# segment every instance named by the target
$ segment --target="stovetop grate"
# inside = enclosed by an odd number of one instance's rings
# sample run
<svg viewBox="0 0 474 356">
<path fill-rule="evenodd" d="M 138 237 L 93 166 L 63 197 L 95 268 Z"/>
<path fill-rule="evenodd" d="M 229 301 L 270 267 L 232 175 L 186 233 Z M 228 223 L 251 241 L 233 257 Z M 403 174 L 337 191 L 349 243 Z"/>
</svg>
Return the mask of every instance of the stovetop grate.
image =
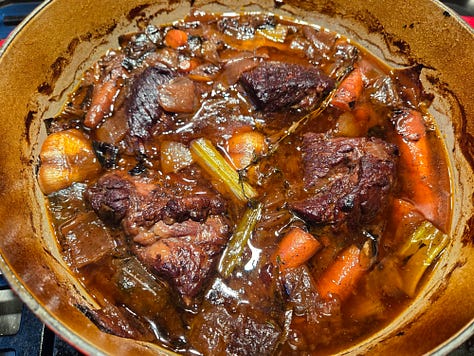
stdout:
<svg viewBox="0 0 474 356">
<path fill-rule="evenodd" d="M 12 291 L 9 286 L 4 277 L 0 275 L 0 356 L 79 356 L 82 354 L 73 347 L 57 336 L 36 317 L 18 298 Z"/>
</svg>

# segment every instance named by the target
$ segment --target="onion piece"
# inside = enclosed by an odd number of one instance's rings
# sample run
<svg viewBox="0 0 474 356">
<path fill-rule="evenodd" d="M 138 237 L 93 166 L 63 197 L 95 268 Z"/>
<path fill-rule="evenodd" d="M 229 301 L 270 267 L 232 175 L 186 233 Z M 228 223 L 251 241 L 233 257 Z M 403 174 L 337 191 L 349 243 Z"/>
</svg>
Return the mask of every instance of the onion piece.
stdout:
<svg viewBox="0 0 474 356">
<path fill-rule="evenodd" d="M 162 108 L 168 112 L 185 113 L 191 113 L 198 107 L 198 99 L 195 93 L 195 86 L 193 81 L 185 77 L 178 77 L 165 84 L 160 86 L 158 90 L 158 100 Z"/>
</svg>

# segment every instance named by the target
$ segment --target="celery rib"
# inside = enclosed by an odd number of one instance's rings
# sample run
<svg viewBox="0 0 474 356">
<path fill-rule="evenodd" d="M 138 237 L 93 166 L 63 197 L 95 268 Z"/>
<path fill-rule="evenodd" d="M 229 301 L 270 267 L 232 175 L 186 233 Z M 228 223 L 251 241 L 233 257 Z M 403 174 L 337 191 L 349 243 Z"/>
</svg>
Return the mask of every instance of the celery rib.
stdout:
<svg viewBox="0 0 474 356">
<path fill-rule="evenodd" d="M 190 149 L 194 160 L 211 176 L 214 181 L 213 183 L 217 189 L 223 193 L 229 192 L 230 193 L 241 202 L 246 202 L 256 197 L 258 192 L 249 184 L 241 179 L 238 173 L 225 159 L 208 139 L 200 138 L 191 142 Z"/>
<path fill-rule="evenodd" d="M 415 231 L 407 242 L 399 252 L 400 258 L 406 262 L 403 266 L 402 278 L 403 280 L 403 291 L 410 297 L 414 296 L 418 285 L 428 267 L 432 264 L 435 259 L 439 256 L 449 243 L 449 239 L 448 235 L 444 233 L 437 228 L 429 221 L 424 221 Z"/>
<path fill-rule="evenodd" d="M 247 243 L 254 230 L 257 223 L 260 220 L 262 212 L 262 204 L 258 204 L 254 207 L 251 207 L 247 209 L 230 240 L 225 250 L 224 251 L 218 266 L 218 270 L 222 277 L 227 278 L 230 276 L 234 269 L 239 263 Z"/>
</svg>

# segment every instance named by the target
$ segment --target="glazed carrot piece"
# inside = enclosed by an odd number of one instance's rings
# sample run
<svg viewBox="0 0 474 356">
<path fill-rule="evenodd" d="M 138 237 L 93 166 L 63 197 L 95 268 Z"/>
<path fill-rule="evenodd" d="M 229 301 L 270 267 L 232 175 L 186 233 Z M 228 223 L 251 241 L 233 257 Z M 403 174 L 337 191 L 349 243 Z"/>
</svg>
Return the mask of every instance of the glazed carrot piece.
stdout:
<svg viewBox="0 0 474 356">
<path fill-rule="evenodd" d="M 188 73 L 190 72 L 199 66 L 199 64 L 198 60 L 192 58 L 190 59 L 186 59 L 180 62 L 179 65 L 179 69 L 181 72 Z"/>
<path fill-rule="evenodd" d="M 89 128 L 95 128 L 104 118 L 106 116 L 110 114 L 114 100 L 120 88 L 116 81 L 112 78 L 100 85 L 98 85 L 94 88 L 91 105 L 90 109 L 88 111 L 84 120 L 84 125 Z"/>
<path fill-rule="evenodd" d="M 343 80 L 340 84 L 335 93 L 331 101 L 331 105 L 335 107 L 345 111 L 349 111 L 353 109 L 357 100 L 361 96 L 363 89 L 364 84 L 363 81 L 363 76 L 360 68 L 356 67 Z"/>
<path fill-rule="evenodd" d="M 355 107 L 352 112 L 356 120 L 360 124 L 364 124 L 368 127 L 369 127 L 375 123 L 373 122 L 377 119 L 377 115 L 374 110 L 372 105 L 367 102 L 359 102 Z"/>
<path fill-rule="evenodd" d="M 187 33 L 181 30 L 175 29 L 170 29 L 166 34 L 164 41 L 167 46 L 175 49 L 180 47 L 186 44 L 188 39 L 188 37 Z"/>
<path fill-rule="evenodd" d="M 392 218 L 393 220 L 398 222 L 402 221 L 405 216 L 417 209 L 411 203 L 403 199 L 402 199 L 396 198 L 398 199 L 394 199 L 392 206 Z"/>
<path fill-rule="evenodd" d="M 285 235 L 279 244 L 274 256 L 274 259 L 282 271 L 289 268 L 294 268 L 304 264 L 306 262 L 322 247 L 321 243 L 317 240 L 309 233 L 298 227 L 294 227 Z"/>
<path fill-rule="evenodd" d="M 249 165 L 255 157 L 265 153 L 267 150 L 267 144 L 264 135 L 257 131 L 242 131 L 234 134 L 228 141 L 227 148 L 229 155 L 234 165 L 238 169 L 242 169 Z"/>
<path fill-rule="evenodd" d="M 412 188 L 412 199 L 415 206 L 426 218 L 436 224 L 438 224 L 441 218 L 437 210 L 439 198 L 436 192 L 435 172 L 433 171 L 432 162 L 423 116 L 421 112 L 411 109 L 406 109 L 396 113 L 395 120 L 395 127 L 398 134 L 398 144 L 400 152 L 400 167 L 406 171 L 407 177 Z"/>
<path fill-rule="evenodd" d="M 361 264 L 361 251 L 356 245 L 352 245 L 340 252 L 334 261 L 322 274 L 317 283 L 317 289 L 319 294 L 323 299 L 328 300 L 337 295 L 341 301 L 348 298 L 355 288 L 359 281 L 367 271 L 367 266 Z"/>
</svg>

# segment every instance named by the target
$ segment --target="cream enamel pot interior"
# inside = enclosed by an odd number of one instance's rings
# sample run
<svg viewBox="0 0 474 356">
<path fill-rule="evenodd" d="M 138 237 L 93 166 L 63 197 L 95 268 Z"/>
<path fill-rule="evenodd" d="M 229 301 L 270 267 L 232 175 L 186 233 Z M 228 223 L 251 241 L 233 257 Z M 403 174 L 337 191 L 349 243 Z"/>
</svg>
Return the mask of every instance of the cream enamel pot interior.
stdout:
<svg viewBox="0 0 474 356">
<path fill-rule="evenodd" d="M 133 31 L 149 21 L 155 24 L 168 23 L 187 14 L 192 6 L 211 11 L 269 11 L 298 18 L 330 28 L 358 41 L 394 66 L 422 63 L 424 67 L 423 77 L 426 88 L 436 96 L 430 110 L 435 118 L 446 141 L 451 167 L 453 198 L 453 218 L 450 244 L 438 263 L 433 275 L 412 305 L 389 326 L 341 354 L 357 354 L 418 355 L 427 353 L 444 354 L 461 343 L 474 333 L 474 261 L 473 257 L 474 125 L 474 32 L 440 2 L 428 0 L 294 0 L 249 2 L 236 0 L 209 1 L 147 0 L 52 0 L 46 2 L 16 30 L 0 52 L 0 126 L 2 134 L 0 147 L 0 267 L 13 288 L 32 310 L 54 331 L 87 354 L 142 355 L 167 353 L 155 345 L 120 338 L 102 332 L 80 312 L 78 306 L 93 303 L 62 262 L 47 215 L 44 198 L 39 189 L 35 177 L 39 148 L 46 131 L 41 121 L 56 114 L 83 71 L 102 55 L 107 49 L 117 47 L 119 34 Z"/>
</svg>

